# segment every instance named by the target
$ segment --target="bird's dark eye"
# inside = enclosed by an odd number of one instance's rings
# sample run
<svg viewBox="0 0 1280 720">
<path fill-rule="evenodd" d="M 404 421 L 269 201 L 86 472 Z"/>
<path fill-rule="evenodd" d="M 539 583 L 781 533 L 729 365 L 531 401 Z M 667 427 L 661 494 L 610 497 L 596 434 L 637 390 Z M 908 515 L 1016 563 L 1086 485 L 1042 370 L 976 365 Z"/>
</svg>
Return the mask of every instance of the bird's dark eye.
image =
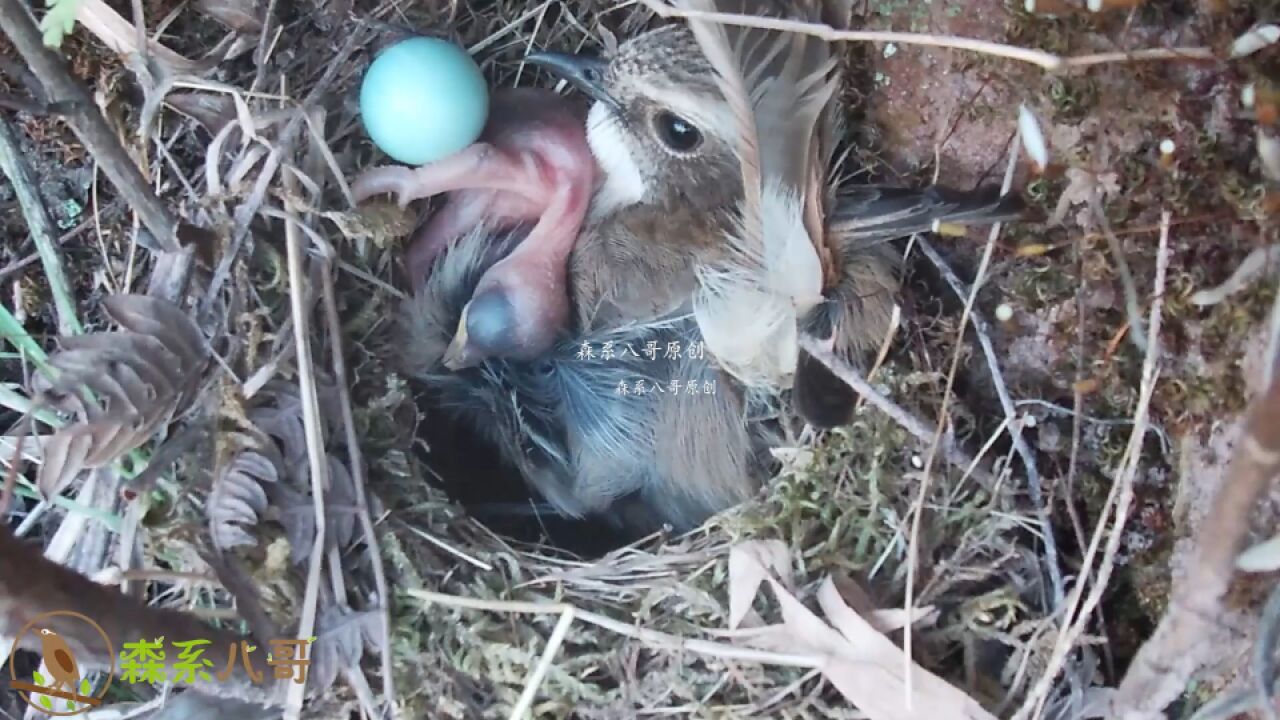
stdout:
<svg viewBox="0 0 1280 720">
<path fill-rule="evenodd" d="M 682 118 L 669 112 L 663 111 L 656 114 L 653 119 L 654 129 L 659 140 L 672 151 L 686 153 L 693 151 L 702 142 L 702 133 L 690 123 Z"/>
</svg>

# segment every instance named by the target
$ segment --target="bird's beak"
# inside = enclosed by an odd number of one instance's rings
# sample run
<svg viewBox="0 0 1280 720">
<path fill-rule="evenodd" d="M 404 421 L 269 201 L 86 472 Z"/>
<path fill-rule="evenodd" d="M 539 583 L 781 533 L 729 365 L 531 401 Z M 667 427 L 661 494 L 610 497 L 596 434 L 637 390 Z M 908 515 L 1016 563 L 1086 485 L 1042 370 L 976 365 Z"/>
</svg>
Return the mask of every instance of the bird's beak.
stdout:
<svg viewBox="0 0 1280 720">
<path fill-rule="evenodd" d="M 467 341 L 468 337 L 466 328 L 467 320 L 467 314 L 470 304 L 463 308 L 453 339 L 443 355 L 443 364 L 452 372 L 478 364 L 479 360 L 468 348 Z"/>
<path fill-rule="evenodd" d="M 603 103 L 616 113 L 622 108 L 616 99 L 609 94 L 603 83 L 608 62 L 600 58 L 588 56 L 553 52 L 535 52 L 525 57 L 526 61 L 545 68 L 568 82 L 592 98 Z"/>
</svg>

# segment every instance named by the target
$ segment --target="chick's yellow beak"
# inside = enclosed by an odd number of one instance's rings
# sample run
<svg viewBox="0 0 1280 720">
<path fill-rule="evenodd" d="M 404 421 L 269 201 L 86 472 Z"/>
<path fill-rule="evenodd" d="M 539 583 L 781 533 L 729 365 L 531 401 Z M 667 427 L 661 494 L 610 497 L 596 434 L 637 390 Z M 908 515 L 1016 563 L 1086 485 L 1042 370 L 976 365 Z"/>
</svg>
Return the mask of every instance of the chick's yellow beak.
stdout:
<svg viewBox="0 0 1280 720">
<path fill-rule="evenodd" d="M 453 339 L 443 355 L 443 364 L 450 370 L 455 371 L 475 365 L 478 361 L 468 349 L 467 316 L 470 303 L 463 308 Z"/>
</svg>

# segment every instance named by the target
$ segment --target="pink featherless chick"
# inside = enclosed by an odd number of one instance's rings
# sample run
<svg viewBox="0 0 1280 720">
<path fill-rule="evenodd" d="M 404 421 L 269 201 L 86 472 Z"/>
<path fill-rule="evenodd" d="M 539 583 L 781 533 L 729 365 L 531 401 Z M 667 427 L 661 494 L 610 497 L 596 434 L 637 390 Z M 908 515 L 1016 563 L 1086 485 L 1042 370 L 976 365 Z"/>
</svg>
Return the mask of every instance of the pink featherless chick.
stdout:
<svg viewBox="0 0 1280 720">
<path fill-rule="evenodd" d="M 483 223 L 497 233 L 531 221 L 535 223 L 527 236 L 504 258 L 485 271 L 460 316 L 457 330 L 444 356 L 444 365 L 453 370 L 474 366 L 490 358 L 533 360 L 551 347 L 570 322 L 567 261 L 580 232 L 598 173 L 585 135 L 585 113 L 566 99 L 541 88 L 500 89 L 494 93 L 486 126 L 477 142 L 450 156 L 418 167 L 384 166 L 365 171 L 351 186 L 357 203 L 379 193 L 395 193 L 402 208 L 414 200 L 448 192 L 447 203 L 414 234 L 407 249 L 405 264 L 415 290 L 423 284 L 437 257 L 453 242 Z"/>
</svg>

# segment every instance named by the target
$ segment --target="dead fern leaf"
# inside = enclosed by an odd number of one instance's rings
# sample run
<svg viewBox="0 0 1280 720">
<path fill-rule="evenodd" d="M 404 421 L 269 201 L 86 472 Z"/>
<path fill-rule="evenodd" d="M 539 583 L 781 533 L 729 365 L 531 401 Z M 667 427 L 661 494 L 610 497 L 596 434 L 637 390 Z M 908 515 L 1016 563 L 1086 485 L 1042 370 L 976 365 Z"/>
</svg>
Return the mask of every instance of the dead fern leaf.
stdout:
<svg viewBox="0 0 1280 720">
<path fill-rule="evenodd" d="M 290 563 L 301 565 L 308 560 L 316 532 L 315 511 L 300 398 L 295 384 L 274 380 L 255 395 L 255 406 L 244 411 L 242 431 L 223 436 L 235 447 L 225 468 L 218 473 L 209 500 L 210 527 L 216 545 L 222 550 L 254 543 L 247 531 L 265 517 L 280 524 L 290 545 Z M 324 501 L 326 516 L 326 541 L 331 547 L 346 548 L 356 539 L 356 497 L 354 481 L 347 466 L 335 455 L 328 455 L 328 487 Z M 332 438 L 339 430 L 340 414 L 330 382 L 320 377 L 320 401 L 323 436 Z"/>
<path fill-rule="evenodd" d="M 309 494 L 285 485 L 280 485 L 272 488 L 274 504 L 279 512 L 279 520 L 285 531 L 291 545 L 291 559 L 294 564 L 301 565 L 308 560 L 316 531 L 314 499 Z M 326 543 L 342 548 L 349 547 L 355 537 L 356 504 L 353 480 L 345 464 L 330 455 L 328 459 L 330 485 L 325 500 L 326 524 Z M 304 467 L 302 473 L 307 474 Z"/>
<path fill-rule="evenodd" d="M 378 649 L 381 630 L 381 615 L 374 611 L 356 611 L 344 605 L 332 605 L 323 609 L 317 619 L 317 639 L 312 645 L 309 678 L 315 687 L 323 691 L 331 687 L 342 668 L 358 668 L 366 648 L 374 650 Z"/>
<path fill-rule="evenodd" d="M 60 339 L 61 350 L 49 359 L 53 377 L 39 373 L 32 383 L 32 394 L 38 405 L 51 407 L 73 417 L 73 421 L 42 441 L 42 461 L 37 482 L 46 498 L 59 494 L 82 470 L 103 467 L 144 443 L 181 408 L 191 406 L 208 359 L 203 335 L 184 311 L 166 300 L 140 295 L 116 295 L 102 302 L 110 318 L 125 329 Z"/>
<path fill-rule="evenodd" d="M 274 380 L 259 392 L 260 404 L 248 411 L 247 416 L 251 423 L 278 442 L 288 470 L 292 472 L 291 479 L 303 486 L 309 485 L 309 476 L 305 476 L 308 465 L 306 459 L 306 436 L 303 422 L 301 401 L 296 386 Z M 330 392 L 333 384 L 317 376 L 322 437 L 327 441 L 336 435 L 340 428 L 340 409 L 336 404 L 336 393 Z"/>
<path fill-rule="evenodd" d="M 221 553 L 241 546 L 257 544 L 256 540 L 247 532 L 247 528 L 255 526 L 267 509 L 268 498 L 263 484 L 277 482 L 280 476 L 276 465 L 264 454 L 251 450 L 245 450 L 237 455 L 221 469 L 215 478 L 206 507 L 213 544 Z"/>
</svg>

